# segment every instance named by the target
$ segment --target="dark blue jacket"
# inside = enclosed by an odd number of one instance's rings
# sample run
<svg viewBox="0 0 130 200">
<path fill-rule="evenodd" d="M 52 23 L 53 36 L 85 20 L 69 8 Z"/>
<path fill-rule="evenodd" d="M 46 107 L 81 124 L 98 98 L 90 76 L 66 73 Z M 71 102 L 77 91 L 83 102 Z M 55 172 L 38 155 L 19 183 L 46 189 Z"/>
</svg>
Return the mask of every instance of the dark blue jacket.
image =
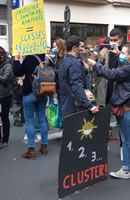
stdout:
<svg viewBox="0 0 130 200">
<path fill-rule="evenodd" d="M 60 94 L 60 100 L 62 119 L 64 119 L 64 117 L 69 115 L 75 112 L 76 111 L 75 106 L 71 92 L 70 92 L 66 86 L 65 82 L 65 78 L 70 87 L 77 100 L 80 102 L 82 108 L 85 109 L 90 109 L 94 106 L 87 100 L 84 90 L 86 87 L 86 78 L 85 73 L 83 69 L 83 66 L 82 61 L 69 54 L 68 54 L 64 57 L 63 62 L 63 64 L 59 72 L 59 76 Z"/>
<path fill-rule="evenodd" d="M 123 65 L 122 66 L 117 68 L 113 68 L 111 69 L 106 67 L 99 63 L 97 63 L 94 67 L 94 69 L 97 73 L 105 78 L 110 80 L 114 80 L 116 83 L 114 87 L 113 94 L 112 92 L 111 104 L 115 106 L 118 106 L 123 104 L 128 100 L 130 99 L 130 63 Z"/>
</svg>

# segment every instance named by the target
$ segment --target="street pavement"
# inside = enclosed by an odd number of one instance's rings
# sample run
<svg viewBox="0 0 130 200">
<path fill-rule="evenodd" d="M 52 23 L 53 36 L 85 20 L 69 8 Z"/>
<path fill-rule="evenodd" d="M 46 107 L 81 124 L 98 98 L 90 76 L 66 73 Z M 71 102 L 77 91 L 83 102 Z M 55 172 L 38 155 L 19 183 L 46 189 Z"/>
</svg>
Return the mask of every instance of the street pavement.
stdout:
<svg viewBox="0 0 130 200">
<path fill-rule="evenodd" d="M 27 150 L 27 145 L 23 142 L 23 138 L 25 133 L 24 128 L 14 127 L 11 120 L 11 133 L 10 142 L 8 147 L 0 150 L 0 200 L 58 200 L 57 190 L 58 172 L 58 168 L 60 148 L 61 143 L 60 139 L 53 139 L 49 140 L 48 149 L 49 152 L 47 156 L 42 156 L 38 151 L 41 143 L 36 143 L 36 160 L 28 160 L 21 158 L 21 153 Z M 86 189 L 63 199 L 67 200 L 130 200 L 130 180 L 123 180 L 111 178 L 108 174 L 108 179 L 105 181 L 94 185 Z M 121 166 L 120 155 L 119 141 L 109 141 L 108 164 L 108 170 L 110 171 L 119 170 Z M 113 135 L 118 136 L 118 127 L 113 128 Z M 53 129 L 49 131 L 49 136 L 51 139 L 50 135 L 58 131 Z"/>
</svg>

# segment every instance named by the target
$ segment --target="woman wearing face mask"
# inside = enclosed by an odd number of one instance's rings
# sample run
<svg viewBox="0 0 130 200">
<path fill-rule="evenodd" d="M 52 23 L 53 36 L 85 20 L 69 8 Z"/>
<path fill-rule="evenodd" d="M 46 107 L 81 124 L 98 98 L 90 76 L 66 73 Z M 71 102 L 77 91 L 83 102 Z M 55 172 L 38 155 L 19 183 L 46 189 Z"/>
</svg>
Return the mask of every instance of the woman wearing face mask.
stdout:
<svg viewBox="0 0 130 200">
<path fill-rule="evenodd" d="M 119 106 L 123 106 L 124 108 L 124 112 L 122 116 L 118 117 L 118 121 L 120 129 L 120 131 L 123 147 L 123 158 L 122 167 L 119 171 L 115 172 L 110 172 L 110 175 L 116 178 L 119 178 L 126 179 L 130 178 L 130 44 L 126 44 L 122 49 L 122 51 L 119 57 L 120 61 L 123 65 L 120 67 L 111 69 L 104 66 L 103 65 L 92 60 L 89 60 L 89 64 L 94 67 L 94 69 L 98 74 L 98 75 L 102 76 L 107 79 L 116 81 L 111 100 L 111 104 L 115 107 Z"/>
<path fill-rule="evenodd" d="M 59 38 L 55 40 L 53 44 L 53 47 L 52 52 L 55 56 L 55 67 L 56 79 L 56 83 L 57 93 L 59 93 L 59 88 L 58 77 L 58 73 L 61 66 L 62 65 L 64 56 L 66 55 L 66 51 L 65 40 L 64 40 L 60 38 Z"/>
<path fill-rule="evenodd" d="M 59 104 L 60 104 L 60 98 L 59 91 L 59 87 L 58 74 L 61 67 L 62 67 L 63 59 L 66 54 L 66 45 L 65 40 L 64 40 L 60 38 L 59 38 L 55 40 L 53 44 L 53 46 L 52 53 L 55 54 L 55 65 L 56 81 L 56 88 L 57 96 Z"/>
<path fill-rule="evenodd" d="M 63 61 L 64 56 L 66 55 L 66 51 L 65 40 L 64 40 L 60 38 L 58 38 L 58 40 L 57 38 L 53 44 L 53 47 L 52 52 L 55 56 L 55 70 L 57 76 L 58 74 L 58 72 L 61 65 Z"/>
<path fill-rule="evenodd" d="M 0 149 L 4 147 L 7 147 L 8 145 L 10 129 L 9 113 L 9 110 L 11 105 L 12 95 L 12 90 L 13 74 L 12 67 L 6 59 L 6 52 L 1 46 L 0 48 L 0 98 L 1 114 L 0 113 L 1 117 L 3 126 L 3 136 L 0 135 Z"/>
</svg>

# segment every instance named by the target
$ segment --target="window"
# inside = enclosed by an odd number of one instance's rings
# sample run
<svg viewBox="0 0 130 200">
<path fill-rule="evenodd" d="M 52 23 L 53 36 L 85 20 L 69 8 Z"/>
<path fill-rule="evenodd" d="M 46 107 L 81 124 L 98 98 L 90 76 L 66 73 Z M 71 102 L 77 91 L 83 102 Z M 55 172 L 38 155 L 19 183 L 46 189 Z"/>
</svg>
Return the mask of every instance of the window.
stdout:
<svg viewBox="0 0 130 200">
<path fill-rule="evenodd" d="M 108 30 L 108 26 L 107 25 L 95 24 L 84 24 L 70 23 L 70 35 L 77 35 L 84 39 L 84 41 L 87 45 L 88 44 L 96 45 L 99 39 L 106 37 L 107 37 Z M 56 22 L 51 22 L 51 35 L 52 41 L 58 38 L 64 38 L 64 34 L 63 30 L 64 26 L 64 23 Z"/>
<path fill-rule="evenodd" d="M 6 25 L 0 25 L 0 36 L 6 36 L 7 34 L 7 29 Z"/>
</svg>

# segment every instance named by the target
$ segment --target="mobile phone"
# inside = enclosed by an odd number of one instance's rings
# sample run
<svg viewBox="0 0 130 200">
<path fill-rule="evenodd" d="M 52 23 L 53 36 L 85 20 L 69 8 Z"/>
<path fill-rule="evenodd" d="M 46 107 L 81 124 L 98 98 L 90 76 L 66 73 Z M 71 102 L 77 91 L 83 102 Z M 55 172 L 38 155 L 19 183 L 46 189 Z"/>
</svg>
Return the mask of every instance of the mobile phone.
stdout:
<svg viewBox="0 0 130 200">
<path fill-rule="evenodd" d="M 102 44 L 98 47 L 100 47 L 100 49 L 106 48 L 110 50 L 111 48 L 112 50 L 112 46 L 109 44 Z"/>
</svg>

